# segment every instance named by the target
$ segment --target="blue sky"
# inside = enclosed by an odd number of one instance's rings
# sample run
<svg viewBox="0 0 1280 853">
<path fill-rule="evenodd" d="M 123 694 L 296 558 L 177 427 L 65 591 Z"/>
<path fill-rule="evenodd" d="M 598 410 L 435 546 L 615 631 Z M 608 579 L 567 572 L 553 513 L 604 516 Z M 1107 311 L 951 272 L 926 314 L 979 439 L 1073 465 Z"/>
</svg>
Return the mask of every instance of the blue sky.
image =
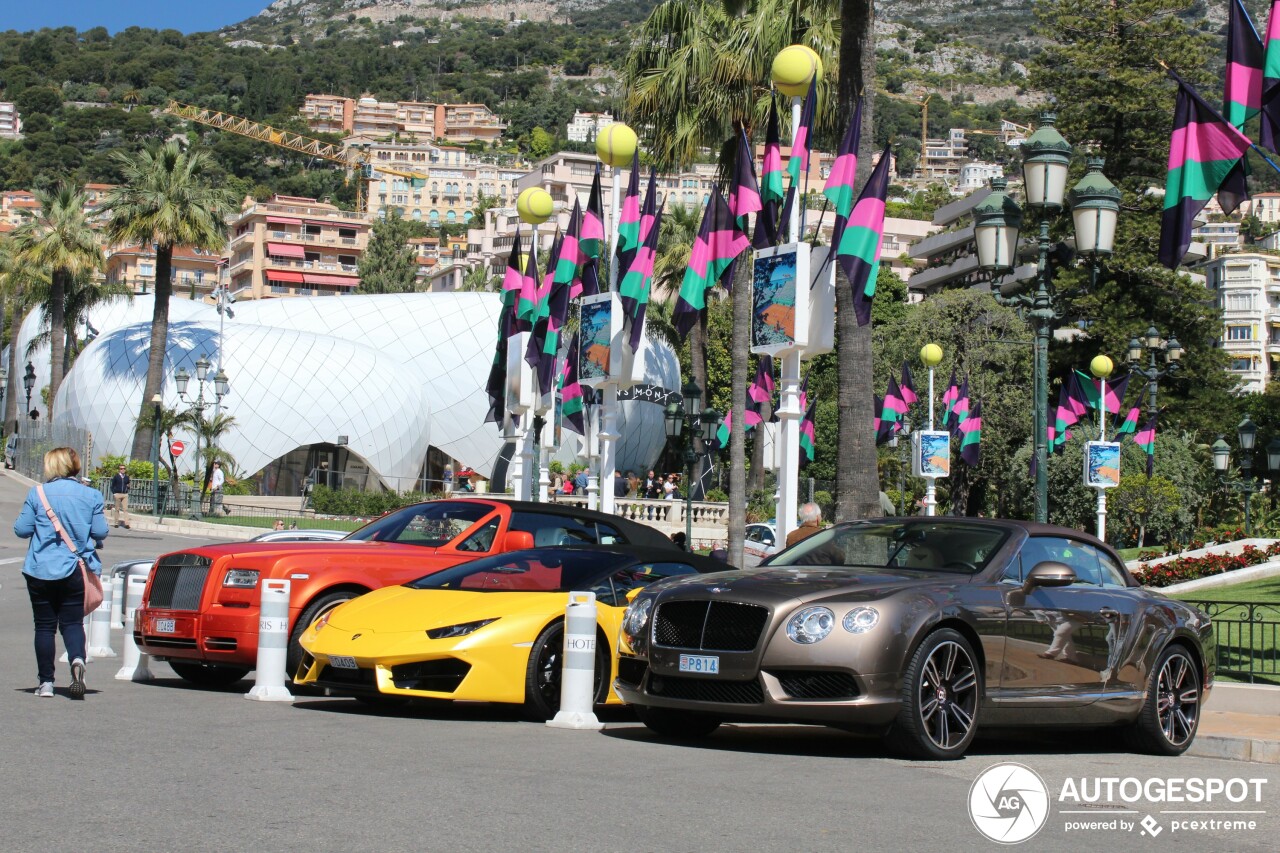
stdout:
<svg viewBox="0 0 1280 853">
<path fill-rule="evenodd" d="M 132 25 L 159 29 L 173 28 L 186 33 L 212 30 L 241 21 L 261 11 L 269 5 L 272 0 L 218 0 L 214 2 L 192 2 L 188 0 L 60 0 L 56 2 L 27 2 L 23 0 L 3 0 L 0 4 L 0 31 L 13 29 L 24 31 L 48 27 L 75 26 L 79 31 L 102 25 L 113 33 Z"/>
</svg>

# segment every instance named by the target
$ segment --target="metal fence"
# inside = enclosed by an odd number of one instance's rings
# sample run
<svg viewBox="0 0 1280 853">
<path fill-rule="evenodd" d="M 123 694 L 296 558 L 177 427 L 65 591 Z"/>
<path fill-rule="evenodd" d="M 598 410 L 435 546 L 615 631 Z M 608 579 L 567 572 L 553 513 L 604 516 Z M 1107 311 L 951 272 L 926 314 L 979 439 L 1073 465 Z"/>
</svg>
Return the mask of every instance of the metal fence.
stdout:
<svg viewBox="0 0 1280 853">
<path fill-rule="evenodd" d="M 84 465 L 92 456 L 92 436 L 87 430 L 67 425 L 36 421 L 24 421 L 16 432 L 6 437 L 5 454 L 17 472 L 36 481 L 43 481 L 43 458 L 45 453 L 56 447 L 71 447 L 79 453 Z"/>
<path fill-rule="evenodd" d="M 1217 673 L 1253 683 L 1280 684 L 1280 604 L 1230 601 L 1191 601 L 1186 602 L 1206 612 L 1212 619 L 1217 647 Z"/>
</svg>

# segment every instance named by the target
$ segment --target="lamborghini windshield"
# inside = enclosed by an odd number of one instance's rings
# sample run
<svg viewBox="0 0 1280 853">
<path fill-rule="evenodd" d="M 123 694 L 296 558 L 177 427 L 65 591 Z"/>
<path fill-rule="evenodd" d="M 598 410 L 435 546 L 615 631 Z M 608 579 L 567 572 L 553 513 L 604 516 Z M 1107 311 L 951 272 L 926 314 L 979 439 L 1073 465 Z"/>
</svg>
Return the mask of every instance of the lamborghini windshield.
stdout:
<svg viewBox="0 0 1280 853">
<path fill-rule="evenodd" d="M 765 562 L 770 566 L 835 566 L 909 570 L 945 573 L 975 573 L 984 568 L 1009 535 L 1007 529 L 988 525 L 940 521 L 894 523 L 857 523 L 829 528 L 811 536 Z"/>
<path fill-rule="evenodd" d="M 542 549 L 513 552 L 468 562 L 452 568 L 433 573 L 408 584 L 412 589 L 439 589 L 481 591 L 563 592 L 591 589 L 602 580 L 606 580 L 624 564 L 635 561 L 627 555 L 596 550 Z"/>
</svg>

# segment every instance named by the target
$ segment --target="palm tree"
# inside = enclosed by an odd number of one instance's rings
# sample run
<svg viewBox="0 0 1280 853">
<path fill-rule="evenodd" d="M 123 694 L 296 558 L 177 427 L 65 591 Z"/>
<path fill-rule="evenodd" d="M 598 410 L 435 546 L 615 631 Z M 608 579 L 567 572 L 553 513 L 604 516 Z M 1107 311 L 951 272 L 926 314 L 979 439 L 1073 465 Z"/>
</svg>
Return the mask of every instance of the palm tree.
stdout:
<svg viewBox="0 0 1280 853">
<path fill-rule="evenodd" d="M 658 6 L 643 25 L 624 67 L 627 117 L 648 132 L 649 151 L 661 167 L 688 166 L 703 148 L 719 148 L 721 176 L 729 176 L 737 134 L 761 122 L 767 113 L 771 92 L 770 69 L 777 52 L 798 40 L 814 47 L 829 71 L 834 68 L 836 4 L 831 0 L 801 4 L 786 0 L 668 0 Z M 731 356 L 731 417 L 739 427 L 730 434 L 729 562 L 742 565 L 746 499 L 744 419 L 749 352 L 750 304 L 746 298 L 734 298 Z M 733 294 L 745 294 L 752 265 L 745 259 L 737 265 Z M 826 79 L 819 81 L 819 105 L 829 102 Z"/>
<path fill-rule="evenodd" d="M 202 152 L 184 152 L 174 141 L 130 155 L 121 153 L 116 156 L 126 182 L 109 193 L 104 208 L 111 216 L 106 231 L 112 242 L 156 246 L 155 292 L 147 375 L 139 406 L 139 424 L 146 424 L 152 397 L 162 391 L 169 318 L 169 301 L 172 293 L 171 264 L 174 247 L 184 245 L 217 252 L 226 243 L 226 217 L 234 210 L 234 193 L 210 183 L 210 158 Z M 135 433 L 131 457 L 147 458 L 152 439 L 150 427 L 140 427 Z"/>
<path fill-rule="evenodd" d="M 39 212 L 29 217 L 14 233 L 18 262 L 48 269 L 50 274 L 47 308 L 50 330 L 51 364 L 48 400 L 51 415 L 64 374 L 65 302 L 68 287 L 76 278 L 86 278 L 102 266 L 103 256 L 85 213 L 87 198 L 82 189 L 63 182 L 54 191 L 34 190 L 33 194 L 40 206 Z"/>
<path fill-rule="evenodd" d="M 108 282 L 97 285 L 90 276 L 79 276 L 70 280 L 64 296 L 64 317 L 66 333 L 63 349 L 63 371 L 65 376 L 83 346 L 76 333 L 80 325 L 89 323 L 89 311 L 122 295 L 132 300 L 132 291 L 123 282 Z M 42 347 L 51 345 L 51 332 L 48 307 L 49 295 L 47 282 L 33 282 L 29 289 L 30 298 L 38 304 L 44 302 L 46 309 L 40 332 L 29 341 L 26 356 L 30 356 Z M 83 342 L 88 343 L 92 337 Z"/>
<path fill-rule="evenodd" d="M 23 319 L 37 302 L 39 294 L 47 292 L 49 285 L 47 269 L 17 262 L 17 250 L 10 238 L 0 238 L 0 301 L 8 329 L 0 329 L 8 334 L 8 362 L 10 369 L 4 393 L 4 412 L 0 414 L 6 433 L 17 429 L 18 405 L 18 385 L 22 373 L 16 367 L 19 363 L 18 345 L 20 329 Z"/>
</svg>

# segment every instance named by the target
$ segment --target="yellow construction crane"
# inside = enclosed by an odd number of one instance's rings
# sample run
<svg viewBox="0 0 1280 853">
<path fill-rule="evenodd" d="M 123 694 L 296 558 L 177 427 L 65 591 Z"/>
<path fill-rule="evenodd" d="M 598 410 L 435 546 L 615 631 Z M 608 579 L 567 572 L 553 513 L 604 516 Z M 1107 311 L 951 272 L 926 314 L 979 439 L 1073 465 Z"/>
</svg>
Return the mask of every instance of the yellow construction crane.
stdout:
<svg viewBox="0 0 1280 853">
<path fill-rule="evenodd" d="M 920 107 L 922 112 L 921 121 L 921 155 L 923 159 L 924 151 L 927 142 L 927 126 L 928 104 L 932 97 L 932 94 L 927 94 L 922 98 L 917 98 L 886 92 L 880 92 L 883 96 L 914 104 Z"/>
<path fill-rule="evenodd" d="M 356 148 L 348 148 L 277 128 L 242 117 L 218 111 L 170 101 L 164 111 L 178 117 L 339 164 L 346 168 L 348 181 L 354 171 L 360 176 L 357 186 L 357 210 L 365 213 L 364 180 L 377 172 L 413 180 L 425 181 L 429 176 L 425 173 L 398 170 L 373 162 L 367 152 Z"/>
</svg>

